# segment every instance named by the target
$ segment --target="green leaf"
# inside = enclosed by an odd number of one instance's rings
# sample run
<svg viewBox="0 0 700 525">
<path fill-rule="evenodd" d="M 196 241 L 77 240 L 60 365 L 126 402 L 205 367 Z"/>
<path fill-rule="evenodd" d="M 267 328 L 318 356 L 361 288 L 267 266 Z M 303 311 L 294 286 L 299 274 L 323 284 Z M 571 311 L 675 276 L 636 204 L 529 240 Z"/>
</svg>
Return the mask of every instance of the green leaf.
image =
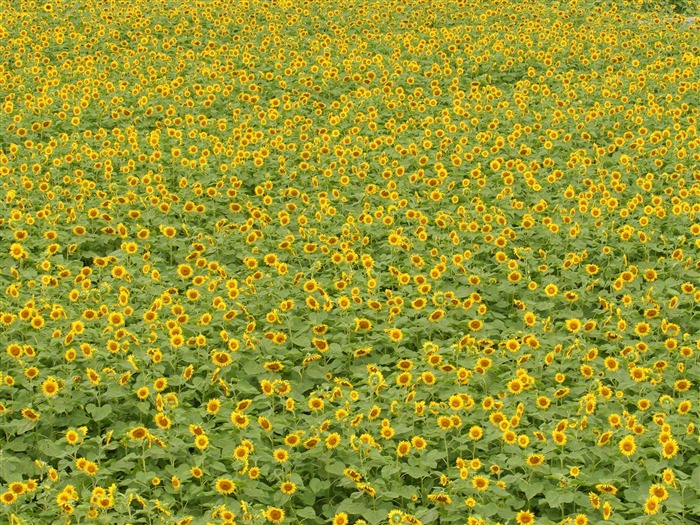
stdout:
<svg viewBox="0 0 700 525">
<path fill-rule="evenodd" d="M 64 452 L 61 447 L 59 447 L 55 441 L 47 439 L 43 439 L 39 444 L 39 449 L 45 454 L 52 457 L 57 457 L 62 456 Z"/>
<path fill-rule="evenodd" d="M 112 409 L 110 405 L 106 405 L 99 407 L 93 404 L 88 404 L 85 408 L 86 410 L 95 421 L 100 421 L 106 418 L 112 413 Z"/>
<path fill-rule="evenodd" d="M 389 511 L 377 509 L 377 510 L 365 509 L 362 513 L 363 517 L 367 520 L 370 525 L 377 525 L 386 519 Z"/>
<path fill-rule="evenodd" d="M 700 494 L 700 466 L 699 466 L 695 468 L 691 474 L 690 479 L 691 486 Z"/>
<path fill-rule="evenodd" d="M 311 519 L 316 517 L 316 512 L 313 507 L 309 506 L 298 510 L 296 510 L 296 514 L 298 517 Z"/>
<path fill-rule="evenodd" d="M 343 475 L 343 471 L 344 471 L 346 467 L 343 463 L 336 461 L 325 466 L 325 471 L 330 474 L 339 475 Z"/>
<path fill-rule="evenodd" d="M 382 477 L 384 478 L 388 478 L 400 471 L 400 467 L 398 465 L 394 464 L 390 464 L 383 467 L 381 473 L 382 471 Z"/>
<path fill-rule="evenodd" d="M 15 452 L 23 452 L 27 450 L 28 446 L 27 442 L 24 440 L 14 440 L 9 442 L 4 445 L 4 449 Z"/>
<path fill-rule="evenodd" d="M 479 512 L 485 517 L 490 517 L 497 514 L 500 509 L 499 505 L 493 502 L 484 505 L 479 507 Z"/>
<path fill-rule="evenodd" d="M 23 434 L 27 432 L 35 427 L 36 423 L 26 419 L 21 419 L 23 420 L 16 421 L 16 424 L 14 428 L 14 435 L 19 435 Z"/>
<path fill-rule="evenodd" d="M 663 463 L 653 459 L 646 459 L 645 462 L 646 470 L 649 475 L 655 475 L 663 469 Z"/>
<path fill-rule="evenodd" d="M 524 492 L 527 498 L 531 499 L 538 494 L 542 493 L 542 490 L 544 487 L 543 483 L 539 482 L 534 482 L 536 483 L 527 484 L 523 492 Z"/>
<path fill-rule="evenodd" d="M 343 500 L 337 508 L 337 512 L 345 512 L 349 514 L 360 514 L 364 512 L 366 505 L 361 502 L 351 498 L 347 498 Z"/>
<path fill-rule="evenodd" d="M 328 489 L 331 483 L 327 480 L 322 480 L 315 478 L 310 481 L 309 486 L 310 490 L 315 494 L 319 494 L 319 493 Z"/>
<path fill-rule="evenodd" d="M 561 504 L 565 503 L 569 503 L 573 502 L 574 498 L 574 492 L 563 492 L 556 490 L 552 490 L 546 494 L 546 501 L 548 505 L 552 508 L 558 508 Z"/>
<path fill-rule="evenodd" d="M 424 523 L 429 523 L 434 521 L 439 518 L 439 514 L 438 510 L 434 508 L 430 508 L 425 511 L 416 515 Z"/>
<path fill-rule="evenodd" d="M 418 467 L 407 465 L 402 465 L 401 471 L 406 474 L 415 479 L 420 479 L 428 476 L 429 472 L 425 470 Z"/>
</svg>

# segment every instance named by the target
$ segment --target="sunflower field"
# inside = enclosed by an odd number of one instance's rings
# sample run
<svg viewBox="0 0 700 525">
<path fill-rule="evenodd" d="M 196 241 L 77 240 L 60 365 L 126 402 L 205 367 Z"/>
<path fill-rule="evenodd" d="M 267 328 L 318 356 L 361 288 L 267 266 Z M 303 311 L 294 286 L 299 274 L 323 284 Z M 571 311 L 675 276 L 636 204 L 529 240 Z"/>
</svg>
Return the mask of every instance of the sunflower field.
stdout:
<svg viewBox="0 0 700 525">
<path fill-rule="evenodd" d="M 455 524 L 481 525 L 700 524 L 700 21 L 628 1 L 330 0 L 0 0 L 0 523 L 12 525 Z"/>
</svg>

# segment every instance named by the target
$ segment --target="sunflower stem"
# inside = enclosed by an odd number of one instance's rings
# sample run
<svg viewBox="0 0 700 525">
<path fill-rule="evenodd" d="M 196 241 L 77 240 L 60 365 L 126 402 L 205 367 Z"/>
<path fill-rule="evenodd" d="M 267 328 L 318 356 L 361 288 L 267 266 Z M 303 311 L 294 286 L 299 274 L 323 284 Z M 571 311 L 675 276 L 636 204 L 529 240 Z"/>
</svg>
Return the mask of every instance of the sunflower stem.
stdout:
<svg viewBox="0 0 700 525">
<path fill-rule="evenodd" d="M 449 453 L 447 441 L 447 434 L 445 433 L 443 437 L 445 452 L 446 456 L 445 459 L 446 467 L 448 470 L 449 466 Z"/>
</svg>

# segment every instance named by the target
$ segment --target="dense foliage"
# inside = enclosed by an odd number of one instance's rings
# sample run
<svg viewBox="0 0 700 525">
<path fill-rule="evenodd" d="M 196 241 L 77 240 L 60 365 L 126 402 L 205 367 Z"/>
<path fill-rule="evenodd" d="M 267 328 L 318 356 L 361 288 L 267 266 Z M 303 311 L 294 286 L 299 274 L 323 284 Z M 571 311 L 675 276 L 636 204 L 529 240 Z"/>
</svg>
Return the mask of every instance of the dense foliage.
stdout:
<svg viewBox="0 0 700 525">
<path fill-rule="evenodd" d="M 0 281 L 4 292 L 0 301 L 0 519 L 4 523 L 134 523 L 478 524 L 697 523 L 700 518 L 700 446 L 697 429 L 700 375 L 700 138 L 698 134 L 698 26 L 643 12 L 640 4 L 577 1 L 553 3 L 453 0 L 83 1 L 1 1 L 0 6 Z"/>
</svg>

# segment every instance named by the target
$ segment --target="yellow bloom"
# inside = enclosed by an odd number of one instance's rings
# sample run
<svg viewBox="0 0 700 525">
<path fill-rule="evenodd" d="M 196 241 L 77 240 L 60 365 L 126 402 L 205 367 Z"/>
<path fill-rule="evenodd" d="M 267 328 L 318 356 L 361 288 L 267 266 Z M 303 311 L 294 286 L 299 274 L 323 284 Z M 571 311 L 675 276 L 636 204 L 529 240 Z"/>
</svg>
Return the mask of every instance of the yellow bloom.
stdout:
<svg viewBox="0 0 700 525">
<path fill-rule="evenodd" d="M 623 455 L 628 457 L 634 454 L 636 448 L 636 444 L 633 435 L 629 435 L 623 438 L 619 444 L 619 449 Z"/>
<path fill-rule="evenodd" d="M 274 460 L 280 463 L 284 463 L 288 460 L 289 456 L 289 454 L 286 450 L 282 449 L 276 449 L 273 453 Z"/>
<path fill-rule="evenodd" d="M 671 438 L 663 444 L 662 449 L 662 454 L 663 458 L 668 459 L 672 459 L 677 455 L 679 448 L 678 444 L 676 440 Z"/>
<path fill-rule="evenodd" d="M 235 483 L 231 480 L 227 478 L 220 478 L 216 482 L 215 489 L 219 492 L 226 495 L 231 494 L 236 488 Z"/>
<path fill-rule="evenodd" d="M 535 523 L 535 516 L 532 512 L 528 511 L 519 511 L 516 516 L 516 522 L 520 525 L 530 525 Z"/>
<path fill-rule="evenodd" d="M 476 490 L 480 491 L 484 491 L 488 488 L 489 484 L 490 483 L 488 478 L 481 476 L 475 476 L 472 480 L 472 485 Z"/>
<path fill-rule="evenodd" d="M 287 482 L 283 482 L 280 486 L 280 490 L 283 494 L 290 495 L 295 493 L 296 491 L 296 484 L 288 481 Z"/>
<path fill-rule="evenodd" d="M 264 516 L 267 521 L 277 524 L 283 522 L 285 517 L 285 513 L 283 509 L 273 507 L 269 507 L 265 512 L 264 510 Z"/>
</svg>

